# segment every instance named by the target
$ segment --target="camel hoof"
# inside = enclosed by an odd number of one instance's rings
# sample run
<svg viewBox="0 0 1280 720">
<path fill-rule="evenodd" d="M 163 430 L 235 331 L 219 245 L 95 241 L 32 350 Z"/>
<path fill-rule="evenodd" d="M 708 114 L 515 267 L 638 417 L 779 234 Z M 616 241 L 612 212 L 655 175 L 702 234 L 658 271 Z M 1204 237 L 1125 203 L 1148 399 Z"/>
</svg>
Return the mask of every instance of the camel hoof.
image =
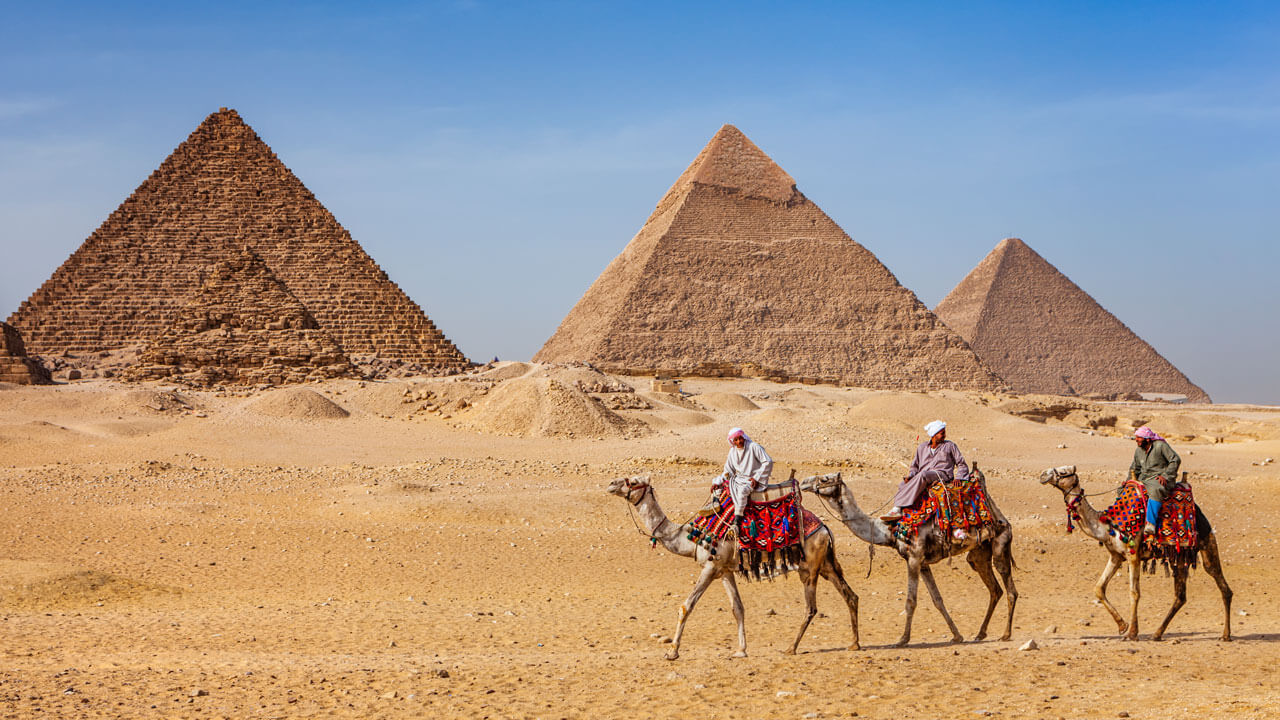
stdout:
<svg viewBox="0 0 1280 720">
<path fill-rule="evenodd" d="M 1234 641 L 1232 637 L 1228 635 L 1224 635 L 1219 639 L 1223 642 L 1229 642 Z"/>
<path fill-rule="evenodd" d="M 1127 623 L 1121 622 L 1118 624 L 1118 628 L 1117 633 L 1124 634 L 1128 629 Z"/>
<path fill-rule="evenodd" d="M 740 650 L 736 652 L 730 657 L 737 658 L 743 658 L 747 657 L 746 651 Z"/>
<path fill-rule="evenodd" d="M 909 638 L 903 638 L 895 643 L 894 647 L 904 647 L 909 643 Z"/>
<path fill-rule="evenodd" d="M 665 654 L 664 658 L 669 661 L 673 661 L 679 658 L 679 654 L 678 651 L 672 650 Z"/>
<path fill-rule="evenodd" d="M 791 649 L 784 650 L 783 653 L 785 655 L 795 655 L 796 653 L 796 649 L 794 648 L 789 648 Z"/>
<path fill-rule="evenodd" d="M 1000 637 L 1000 641 L 1007 641 L 1011 640 L 1011 635 L 1009 634 L 1005 634 Z"/>
<path fill-rule="evenodd" d="M 1162 634 L 1159 633 L 1151 635 L 1151 640 L 1154 641 L 1158 641 L 1156 642 L 1162 641 Z"/>
<path fill-rule="evenodd" d="M 1138 637 L 1136 633 L 1127 633 L 1121 638 L 1125 641 L 1137 641 Z"/>
<path fill-rule="evenodd" d="M 951 644 L 960 644 L 964 642 L 963 637 L 959 635 L 955 635 L 951 640 Z"/>
<path fill-rule="evenodd" d="M 986 633 L 982 633 L 975 636 L 972 641 L 974 643 L 980 642 L 986 638 Z"/>
<path fill-rule="evenodd" d="M 853 651 L 857 651 L 861 650 L 860 644 L 856 642 L 847 647 L 849 648 L 847 649 Z"/>
</svg>

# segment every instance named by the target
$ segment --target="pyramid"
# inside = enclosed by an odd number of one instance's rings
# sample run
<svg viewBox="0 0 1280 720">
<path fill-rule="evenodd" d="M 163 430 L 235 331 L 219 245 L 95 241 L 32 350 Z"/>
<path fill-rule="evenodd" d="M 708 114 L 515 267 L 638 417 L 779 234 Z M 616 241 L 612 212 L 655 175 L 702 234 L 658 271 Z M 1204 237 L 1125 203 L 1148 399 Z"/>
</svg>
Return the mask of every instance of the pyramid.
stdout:
<svg viewBox="0 0 1280 720">
<path fill-rule="evenodd" d="M 155 338 L 175 323 L 185 300 L 200 286 L 201 272 L 224 258 L 229 248 L 251 246 L 275 275 L 349 355 L 409 360 L 444 373 L 467 367 L 468 361 L 399 288 L 233 109 L 211 114 L 8 320 L 23 332 L 31 353 L 96 352 L 132 345 Z"/>
<path fill-rule="evenodd" d="M 935 312 L 945 323 L 965 338 L 982 359 L 1018 392 L 1076 395 L 1122 396 L 1129 393 L 1171 393 L 1185 395 L 1191 402 L 1210 402 L 1209 396 L 1130 329 L 1020 239 L 1010 238 L 1001 241 L 937 306 Z"/>
<path fill-rule="evenodd" d="M 334 338 L 321 328 L 303 304 L 273 275 L 261 257 L 246 247 L 209 268 L 205 279 L 183 307 L 174 326 L 145 345 L 137 365 L 121 375 L 126 380 L 168 379 L 198 386 L 218 384 L 281 384 L 353 375 L 353 367 Z"/>
<path fill-rule="evenodd" d="M 609 371 L 636 374 L 741 375 L 834 382 L 867 387 L 922 390 L 939 388 L 994 389 L 1002 385 L 958 336 L 944 325 L 872 255 L 795 188 L 795 181 L 734 126 L 724 125 L 677 180 L 638 233 L 595 281 L 534 358 L 536 362 L 587 362 Z"/>
</svg>

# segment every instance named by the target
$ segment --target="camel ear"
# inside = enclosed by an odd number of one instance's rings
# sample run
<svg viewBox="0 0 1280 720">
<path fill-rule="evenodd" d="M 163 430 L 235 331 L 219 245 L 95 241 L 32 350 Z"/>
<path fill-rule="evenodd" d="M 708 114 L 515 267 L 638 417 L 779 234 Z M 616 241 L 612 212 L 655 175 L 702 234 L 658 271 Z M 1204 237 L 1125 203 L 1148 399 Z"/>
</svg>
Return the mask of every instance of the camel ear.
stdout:
<svg viewBox="0 0 1280 720">
<path fill-rule="evenodd" d="M 842 471 L 837 471 L 835 474 L 835 480 L 838 482 L 842 480 Z"/>
</svg>

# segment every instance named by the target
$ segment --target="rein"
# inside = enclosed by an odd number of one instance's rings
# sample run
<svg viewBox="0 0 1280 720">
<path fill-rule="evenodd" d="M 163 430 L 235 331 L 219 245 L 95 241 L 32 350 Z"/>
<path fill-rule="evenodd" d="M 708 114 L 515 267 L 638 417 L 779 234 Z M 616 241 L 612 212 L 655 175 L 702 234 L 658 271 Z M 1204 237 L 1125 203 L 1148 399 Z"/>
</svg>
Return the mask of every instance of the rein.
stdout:
<svg viewBox="0 0 1280 720">
<path fill-rule="evenodd" d="M 1095 497 L 1115 493 L 1122 488 L 1123 484 L 1109 490 L 1091 494 L 1086 494 L 1083 488 L 1078 484 L 1079 478 L 1077 472 L 1059 477 L 1076 477 L 1077 485 L 1074 491 L 1068 491 L 1066 504 L 1067 518 L 1067 533 L 1072 533 L 1075 528 L 1073 521 L 1079 523 L 1081 519 L 1078 508 L 1081 501 L 1086 498 Z"/>
<path fill-rule="evenodd" d="M 658 527 L 652 532 L 645 532 L 640 526 L 636 518 L 634 508 L 638 507 L 639 503 L 643 501 L 645 497 L 653 492 L 652 485 L 645 483 L 644 490 L 634 502 L 631 499 L 631 492 L 635 488 L 629 488 L 625 498 L 628 503 L 628 515 L 632 522 L 637 533 L 648 538 L 650 542 L 651 549 L 654 549 L 659 541 L 656 534 L 663 527 L 665 523 L 674 523 L 668 518 L 664 518 L 664 523 L 659 523 Z M 676 526 L 682 527 L 692 521 L 694 516 L 691 516 L 689 520 Z"/>
</svg>

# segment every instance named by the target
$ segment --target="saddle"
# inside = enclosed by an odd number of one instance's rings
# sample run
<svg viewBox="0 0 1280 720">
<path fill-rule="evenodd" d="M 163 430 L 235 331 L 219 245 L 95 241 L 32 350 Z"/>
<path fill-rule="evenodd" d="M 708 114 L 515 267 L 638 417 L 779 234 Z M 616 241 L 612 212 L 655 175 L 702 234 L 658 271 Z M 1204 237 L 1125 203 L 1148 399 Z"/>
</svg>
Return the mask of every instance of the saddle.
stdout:
<svg viewBox="0 0 1280 720">
<path fill-rule="evenodd" d="M 791 479 L 782 483 L 771 484 L 751 495 L 740 524 L 734 528 L 734 505 L 727 492 L 713 499 L 712 503 L 698 512 L 691 524 L 688 539 L 704 546 L 714 555 L 719 542 L 736 530 L 740 574 L 746 579 L 771 578 L 798 568 L 804 561 L 804 540 L 823 526 L 815 514 L 802 508 L 800 492 L 793 471 Z"/>
<path fill-rule="evenodd" d="M 944 542 L 956 543 L 953 531 L 964 530 L 966 534 L 979 540 L 989 539 L 999 533 L 1000 523 L 992 508 L 990 500 L 983 486 L 972 476 L 964 480 L 947 483 L 939 482 L 933 484 L 912 507 L 903 509 L 901 520 L 897 522 L 894 531 L 896 539 L 912 543 L 918 535 L 920 528 L 933 519 L 944 537 Z"/>
<path fill-rule="evenodd" d="M 1121 539 L 1129 548 L 1130 555 L 1141 552 L 1144 560 L 1144 569 L 1154 573 L 1156 563 L 1196 566 L 1199 535 L 1201 531 L 1199 518 L 1203 518 L 1195 504 L 1191 486 L 1184 480 L 1174 485 L 1162 505 L 1157 524 L 1157 532 L 1153 535 L 1143 535 L 1148 495 L 1142 483 L 1130 477 L 1122 484 L 1112 505 L 1100 514 L 1099 520 L 1109 526 L 1108 533 Z M 1203 524 L 1206 532 L 1210 531 L 1206 519 Z"/>
</svg>

